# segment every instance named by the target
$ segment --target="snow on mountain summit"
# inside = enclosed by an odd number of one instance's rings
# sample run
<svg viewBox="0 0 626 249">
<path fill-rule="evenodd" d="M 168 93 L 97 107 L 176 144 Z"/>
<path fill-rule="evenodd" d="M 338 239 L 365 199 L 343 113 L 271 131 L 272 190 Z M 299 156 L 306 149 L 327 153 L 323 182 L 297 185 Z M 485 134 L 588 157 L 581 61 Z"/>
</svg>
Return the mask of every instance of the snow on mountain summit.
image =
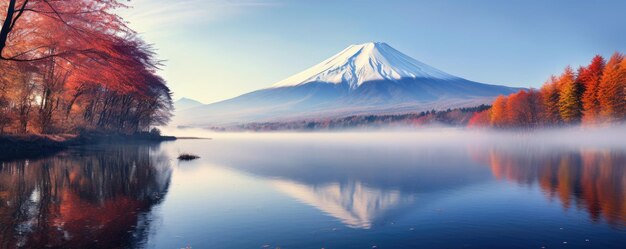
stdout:
<svg viewBox="0 0 626 249">
<path fill-rule="evenodd" d="M 272 87 L 278 87 L 295 86 L 315 82 L 342 84 L 348 84 L 351 89 L 356 88 L 365 82 L 384 80 L 397 80 L 409 78 L 420 78 L 446 80 L 460 79 L 457 77 L 446 73 L 412 58 L 402 53 L 383 42 L 371 42 L 357 45 L 351 45 L 339 53 L 320 63 L 310 68 L 277 83 Z"/>
</svg>

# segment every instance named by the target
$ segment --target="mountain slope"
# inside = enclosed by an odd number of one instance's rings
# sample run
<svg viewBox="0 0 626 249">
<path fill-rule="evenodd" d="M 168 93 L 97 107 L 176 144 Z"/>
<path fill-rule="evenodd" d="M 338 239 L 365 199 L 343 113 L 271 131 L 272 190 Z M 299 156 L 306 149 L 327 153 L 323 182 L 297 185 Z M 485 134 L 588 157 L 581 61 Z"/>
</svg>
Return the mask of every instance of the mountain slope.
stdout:
<svg viewBox="0 0 626 249">
<path fill-rule="evenodd" d="M 510 94 L 520 89 L 516 88 L 478 83 L 451 75 L 412 58 L 383 43 L 376 42 L 350 46 L 332 57 L 304 71 L 279 82 L 268 88 L 245 94 L 235 98 L 211 104 L 191 108 L 178 112 L 174 123 L 181 125 L 203 126 L 212 125 L 225 125 L 249 122 L 274 121 L 336 117 L 349 115 L 370 114 L 383 114 L 417 112 L 433 109 L 442 109 L 475 106 L 489 103 L 499 94 Z"/>
<path fill-rule="evenodd" d="M 174 101 L 173 106 L 174 104 L 175 111 L 182 111 L 190 108 L 197 107 L 205 105 L 204 104 L 198 101 L 192 99 L 186 98 L 182 98 L 176 101 Z"/>
</svg>

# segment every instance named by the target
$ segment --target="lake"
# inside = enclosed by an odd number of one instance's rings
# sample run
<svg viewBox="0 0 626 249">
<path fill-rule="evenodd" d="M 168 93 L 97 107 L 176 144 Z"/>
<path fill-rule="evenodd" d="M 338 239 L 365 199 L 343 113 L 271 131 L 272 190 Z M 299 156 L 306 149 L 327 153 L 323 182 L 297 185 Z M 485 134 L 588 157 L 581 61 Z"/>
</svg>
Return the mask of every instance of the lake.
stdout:
<svg viewBox="0 0 626 249">
<path fill-rule="evenodd" d="M 101 145 L 70 149 L 50 157 L 2 162 L 0 169 L 0 248 L 33 248 L 52 247 L 75 248 L 406 248 L 621 248 L 626 244 L 626 143 L 603 138 L 585 139 L 585 134 L 555 136 L 529 135 L 524 133 L 487 135 L 454 131 L 441 130 L 430 132 L 323 133 L 261 134 L 214 134 L 211 140 L 194 139 L 152 144 Z M 185 151 L 202 157 L 196 161 L 178 162 L 175 157 Z"/>
</svg>

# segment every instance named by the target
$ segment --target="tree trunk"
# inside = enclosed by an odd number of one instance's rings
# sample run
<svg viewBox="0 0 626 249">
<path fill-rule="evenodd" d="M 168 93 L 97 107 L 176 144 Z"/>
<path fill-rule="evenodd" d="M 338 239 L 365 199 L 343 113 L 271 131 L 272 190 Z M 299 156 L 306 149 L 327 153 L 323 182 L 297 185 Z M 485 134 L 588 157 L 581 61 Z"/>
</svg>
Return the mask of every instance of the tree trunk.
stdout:
<svg viewBox="0 0 626 249">
<path fill-rule="evenodd" d="M 16 0 L 10 0 L 6 12 L 5 20 L 4 21 L 2 27 L 0 31 L 0 58 L 3 58 L 2 53 L 5 47 L 6 47 L 6 43 L 8 38 L 8 36 L 12 27 L 15 10 Z"/>
</svg>

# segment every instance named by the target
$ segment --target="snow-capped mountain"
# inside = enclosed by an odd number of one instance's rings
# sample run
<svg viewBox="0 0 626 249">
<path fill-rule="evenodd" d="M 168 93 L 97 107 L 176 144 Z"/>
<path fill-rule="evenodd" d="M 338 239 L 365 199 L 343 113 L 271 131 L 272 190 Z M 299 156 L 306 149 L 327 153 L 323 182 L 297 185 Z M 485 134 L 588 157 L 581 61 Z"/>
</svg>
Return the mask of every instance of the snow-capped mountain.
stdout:
<svg viewBox="0 0 626 249">
<path fill-rule="evenodd" d="M 351 45 L 339 53 L 324 61 L 304 71 L 279 82 L 273 86 L 278 87 L 296 86 L 314 82 L 322 82 L 338 84 L 347 84 L 352 90 L 366 82 L 388 80 L 393 81 L 411 78 L 450 80 L 458 80 L 459 78 L 441 71 L 414 59 L 381 42 L 373 42 L 357 45 Z"/>
<path fill-rule="evenodd" d="M 281 81 L 268 88 L 255 91 L 224 101 L 185 109 L 177 112 L 174 121 L 175 125 L 194 126 L 219 126 L 239 123 L 312 119 L 368 114 L 411 113 L 434 109 L 440 110 L 449 108 L 468 107 L 489 103 L 498 95 L 512 93 L 520 89 L 509 87 L 479 83 L 451 75 L 412 58 L 382 42 L 373 42 L 357 45 L 352 45 L 328 59 L 310 68 Z"/>
</svg>

